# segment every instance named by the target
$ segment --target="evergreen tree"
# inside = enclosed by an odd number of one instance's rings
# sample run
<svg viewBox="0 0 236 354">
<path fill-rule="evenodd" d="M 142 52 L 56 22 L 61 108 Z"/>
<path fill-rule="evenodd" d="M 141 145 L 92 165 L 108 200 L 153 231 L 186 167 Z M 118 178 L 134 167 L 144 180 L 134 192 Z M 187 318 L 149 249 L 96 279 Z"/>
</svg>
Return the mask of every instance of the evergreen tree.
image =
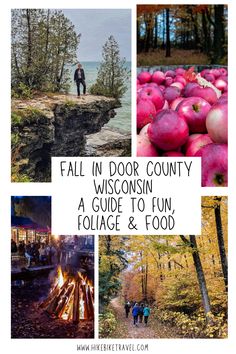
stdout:
<svg viewBox="0 0 236 354">
<path fill-rule="evenodd" d="M 97 79 L 94 85 L 90 89 L 90 93 L 97 95 L 102 95 L 119 99 L 123 96 L 127 89 L 126 83 L 129 78 L 130 73 L 126 65 L 125 59 L 120 57 L 120 53 L 118 44 L 112 35 L 110 36 L 103 47 L 102 58 L 103 58 L 98 71 Z"/>
<path fill-rule="evenodd" d="M 12 42 L 11 46 L 12 56 L 12 86 L 13 90 L 19 93 L 20 89 L 27 88 L 44 91 L 66 91 L 69 87 L 70 74 L 67 66 L 73 64 L 76 60 L 76 52 L 80 35 L 76 34 L 74 27 L 70 20 L 66 18 L 61 10 L 27 9 L 14 9 L 12 12 Z"/>
</svg>

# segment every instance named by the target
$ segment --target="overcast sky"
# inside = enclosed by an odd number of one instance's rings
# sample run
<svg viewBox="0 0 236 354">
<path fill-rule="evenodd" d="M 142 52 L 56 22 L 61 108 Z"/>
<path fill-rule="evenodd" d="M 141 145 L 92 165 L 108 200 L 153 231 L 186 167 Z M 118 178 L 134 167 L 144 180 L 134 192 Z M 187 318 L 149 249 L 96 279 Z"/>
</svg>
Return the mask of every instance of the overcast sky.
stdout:
<svg viewBox="0 0 236 354">
<path fill-rule="evenodd" d="M 72 22 L 75 26 L 76 32 L 81 34 L 80 43 L 78 49 L 78 61 L 100 61 L 101 57 L 102 47 L 110 35 L 113 35 L 119 45 L 121 56 L 126 58 L 127 62 L 131 60 L 131 11 L 126 9 L 66 9 L 62 11 Z"/>
</svg>

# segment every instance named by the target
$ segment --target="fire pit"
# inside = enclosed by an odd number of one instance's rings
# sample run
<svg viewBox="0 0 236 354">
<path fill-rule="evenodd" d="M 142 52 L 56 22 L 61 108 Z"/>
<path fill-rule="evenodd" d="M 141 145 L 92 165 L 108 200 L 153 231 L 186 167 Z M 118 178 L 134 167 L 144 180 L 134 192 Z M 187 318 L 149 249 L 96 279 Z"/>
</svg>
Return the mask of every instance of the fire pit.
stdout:
<svg viewBox="0 0 236 354">
<path fill-rule="evenodd" d="M 73 323 L 77 323 L 82 320 L 93 320 L 94 316 L 94 294 L 92 282 L 85 276 L 84 276 L 78 271 L 77 274 L 63 273 L 61 267 L 59 265 L 55 283 L 50 292 L 48 296 L 44 301 L 40 303 L 39 307 L 44 309 L 49 316 L 53 318 L 60 318 L 69 321 L 73 321 Z"/>
</svg>

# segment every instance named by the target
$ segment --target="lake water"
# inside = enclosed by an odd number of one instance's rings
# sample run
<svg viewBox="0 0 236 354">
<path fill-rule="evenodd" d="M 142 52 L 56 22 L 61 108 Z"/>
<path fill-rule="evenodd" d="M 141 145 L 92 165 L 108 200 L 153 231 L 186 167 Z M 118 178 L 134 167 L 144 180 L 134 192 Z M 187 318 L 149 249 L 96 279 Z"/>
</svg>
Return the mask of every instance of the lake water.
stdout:
<svg viewBox="0 0 236 354">
<path fill-rule="evenodd" d="M 124 95 L 121 100 L 122 107 L 115 110 L 117 114 L 114 118 L 112 118 L 106 126 L 109 126 L 113 128 L 116 128 L 127 133 L 131 133 L 131 76 L 127 84 L 128 89 Z M 85 72 L 86 82 L 88 92 L 92 84 L 95 83 L 97 75 L 97 69 L 99 66 L 99 62 L 81 62 Z M 70 93 L 77 94 L 77 89 L 72 77 L 72 84 L 70 89 Z M 131 63 L 127 61 L 126 65 L 129 71 L 131 71 Z M 77 66 L 72 67 L 72 75 L 74 75 L 74 72 Z M 81 88 L 82 90 L 82 85 Z"/>
</svg>

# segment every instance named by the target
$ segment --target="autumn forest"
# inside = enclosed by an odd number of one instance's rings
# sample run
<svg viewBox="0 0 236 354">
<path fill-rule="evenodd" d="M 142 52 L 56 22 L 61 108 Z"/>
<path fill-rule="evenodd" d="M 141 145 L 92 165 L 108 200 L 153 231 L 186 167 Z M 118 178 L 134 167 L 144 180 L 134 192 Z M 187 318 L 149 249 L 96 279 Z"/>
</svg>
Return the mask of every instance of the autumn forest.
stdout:
<svg viewBox="0 0 236 354">
<path fill-rule="evenodd" d="M 107 338 L 222 338 L 227 337 L 227 290 L 228 286 L 227 251 L 227 197 L 202 197 L 202 236 L 189 235 L 163 236 L 152 235 L 148 236 L 100 236 L 99 262 L 100 320 L 99 327 L 100 337 Z M 140 321 L 134 327 L 132 317 L 134 304 L 150 308 L 148 328 Z M 125 305 L 130 304 L 131 310 L 125 317 Z"/>
<path fill-rule="evenodd" d="M 227 65 L 227 5 L 208 5 L 137 5 L 137 58 L 138 66 L 193 64 L 210 64 Z"/>
</svg>

